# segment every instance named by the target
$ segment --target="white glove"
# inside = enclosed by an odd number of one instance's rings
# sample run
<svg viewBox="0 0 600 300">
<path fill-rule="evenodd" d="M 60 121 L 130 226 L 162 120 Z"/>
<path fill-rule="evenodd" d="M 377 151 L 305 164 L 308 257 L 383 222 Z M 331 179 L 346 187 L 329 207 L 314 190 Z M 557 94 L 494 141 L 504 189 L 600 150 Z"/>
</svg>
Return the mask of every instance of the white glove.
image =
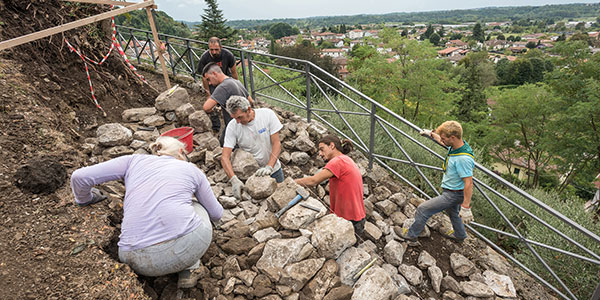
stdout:
<svg viewBox="0 0 600 300">
<path fill-rule="evenodd" d="M 425 129 L 423 131 L 422 129 L 419 133 L 420 135 L 425 136 L 431 137 L 432 131 L 433 130 Z"/>
<path fill-rule="evenodd" d="M 243 184 L 235 174 L 229 181 L 229 182 L 232 186 L 232 188 L 233 194 L 236 199 L 241 200 L 241 191 Z"/>
<path fill-rule="evenodd" d="M 259 176 L 269 176 L 273 173 L 273 169 L 271 166 L 267 165 L 265 167 L 261 168 L 260 168 L 256 171 L 254 175 Z"/>
<path fill-rule="evenodd" d="M 469 223 L 474 221 L 474 217 L 473 216 L 470 208 L 461 207 L 459 215 L 461 218 L 464 224 L 469 224 Z"/>
</svg>

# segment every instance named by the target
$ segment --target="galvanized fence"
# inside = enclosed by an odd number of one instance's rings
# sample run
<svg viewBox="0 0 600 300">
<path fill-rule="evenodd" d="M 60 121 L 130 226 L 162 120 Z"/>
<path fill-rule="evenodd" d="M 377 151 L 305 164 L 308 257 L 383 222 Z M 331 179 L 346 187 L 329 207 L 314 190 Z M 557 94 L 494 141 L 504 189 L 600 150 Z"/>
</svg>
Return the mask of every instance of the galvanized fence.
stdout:
<svg viewBox="0 0 600 300">
<path fill-rule="evenodd" d="M 305 115 L 308 122 L 316 120 L 352 142 L 367 157 L 369 169 L 376 163 L 400 179 L 422 197 L 429 199 L 440 194 L 433 181 L 439 182 L 441 170 L 440 165 L 445 149 L 418 135 L 420 128 L 309 61 L 227 47 L 241 62 L 242 75 L 240 79 L 253 96 Z M 474 211 L 486 209 L 495 212 L 499 221 L 488 224 L 473 222 L 466 226 L 471 232 L 546 286 L 563 299 L 578 299 L 576 295 L 591 294 L 598 281 L 586 285 L 591 291 L 580 291 L 577 285 L 564 283 L 576 281 L 580 274 L 569 274 L 570 264 L 587 264 L 591 273 L 600 271 L 600 237 L 527 192 L 507 181 L 477 162 L 474 180 Z M 161 34 L 160 38 L 166 45 L 165 59 L 172 73 L 189 75 L 196 79 L 200 76 L 196 66 L 200 56 L 206 50 L 206 42 Z M 118 39 L 128 54 L 134 56 L 138 63 L 152 65 L 157 68 L 158 56 L 150 31 L 118 26 Z M 492 241 L 494 237 L 501 239 L 510 238 L 516 246 L 527 250 L 527 255 L 513 255 Z M 287 75 L 285 79 L 276 79 L 275 70 L 284 70 Z"/>
</svg>

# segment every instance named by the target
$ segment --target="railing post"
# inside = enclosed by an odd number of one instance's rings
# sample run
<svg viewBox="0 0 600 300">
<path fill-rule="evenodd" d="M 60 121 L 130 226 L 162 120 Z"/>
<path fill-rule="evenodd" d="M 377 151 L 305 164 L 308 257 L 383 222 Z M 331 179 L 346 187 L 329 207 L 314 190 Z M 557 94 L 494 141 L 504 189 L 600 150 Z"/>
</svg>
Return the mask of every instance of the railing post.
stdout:
<svg viewBox="0 0 600 300">
<path fill-rule="evenodd" d="M 251 94 L 252 98 L 256 101 L 256 95 L 254 87 L 254 81 L 252 69 L 253 69 L 252 61 L 252 57 L 251 53 L 248 53 L 248 69 L 250 80 L 250 86 Z"/>
<path fill-rule="evenodd" d="M 149 33 L 146 33 L 146 37 L 149 42 L 149 46 L 152 62 L 154 66 L 154 69 L 157 69 L 156 58 L 154 54 L 154 49 L 152 41 L 150 40 Z"/>
<path fill-rule="evenodd" d="M 374 154 L 375 135 L 376 115 L 376 105 L 373 101 L 371 104 L 370 119 L 370 129 L 369 150 L 369 157 L 368 170 L 372 170 Z"/>
<path fill-rule="evenodd" d="M 167 52 L 169 56 L 169 60 L 172 70 L 174 76 L 176 75 L 176 71 L 175 67 L 176 67 L 173 62 L 172 54 L 171 53 L 171 49 L 168 37 L 166 35 L 165 38 L 165 45 Z"/>
<path fill-rule="evenodd" d="M 306 104 L 307 116 L 307 122 L 310 123 L 311 121 L 311 86 L 310 81 L 311 77 L 310 71 L 310 67 L 309 63 L 305 63 L 306 84 L 306 100 L 307 100 Z"/>
<path fill-rule="evenodd" d="M 134 35 L 132 29 L 130 29 L 129 32 L 131 36 L 131 40 L 133 43 L 134 52 L 136 56 L 139 65 L 140 64 L 141 64 L 140 56 L 138 52 L 137 45 L 137 43 Z"/>
<path fill-rule="evenodd" d="M 190 45 L 190 41 L 188 40 L 186 40 L 186 45 L 188 54 L 188 58 L 190 62 L 191 73 L 193 74 L 193 78 L 195 79 L 196 75 L 195 69 L 195 65 L 193 60 L 193 56 L 192 49 Z"/>
<path fill-rule="evenodd" d="M 247 90 L 248 88 L 248 87 L 246 75 L 245 56 L 244 51 L 240 51 L 240 55 L 242 68 L 242 75 L 244 86 Z M 238 77 L 239 79 L 239 76 Z"/>
</svg>

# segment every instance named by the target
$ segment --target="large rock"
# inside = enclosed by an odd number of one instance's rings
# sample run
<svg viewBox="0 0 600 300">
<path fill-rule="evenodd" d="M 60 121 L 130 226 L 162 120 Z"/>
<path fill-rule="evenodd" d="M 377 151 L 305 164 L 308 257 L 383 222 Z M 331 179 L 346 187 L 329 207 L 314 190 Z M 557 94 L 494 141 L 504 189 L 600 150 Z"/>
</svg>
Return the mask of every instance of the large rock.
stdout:
<svg viewBox="0 0 600 300">
<path fill-rule="evenodd" d="M 259 166 L 252 154 L 238 148 L 233 152 L 231 160 L 234 173 L 242 180 L 246 180 L 252 176 L 259 168 Z"/>
<path fill-rule="evenodd" d="M 124 110 L 122 113 L 122 118 L 124 122 L 137 122 L 141 121 L 150 116 L 154 115 L 157 111 L 155 107 L 146 107 L 142 108 L 135 108 Z"/>
<path fill-rule="evenodd" d="M 428 268 L 436 265 L 436 259 L 430 255 L 427 251 L 423 250 L 419 255 L 417 264 L 419 268 L 423 269 L 427 269 Z"/>
<path fill-rule="evenodd" d="M 107 147 L 123 145 L 129 145 L 133 139 L 132 131 L 118 123 L 110 123 L 102 125 L 97 129 L 96 133 L 97 139 L 100 145 Z"/>
<path fill-rule="evenodd" d="M 294 180 L 290 177 L 286 177 L 284 181 L 278 185 L 276 191 L 272 195 L 270 199 L 276 204 L 278 210 L 285 206 L 289 202 L 298 194 L 297 189 L 301 185 L 296 184 Z"/>
<path fill-rule="evenodd" d="M 501 275 L 489 270 L 483 272 L 483 276 L 487 285 L 497 296 L 505 298 L 516 298 L 517 294 L 514 286 L 512 281 L 509 277 L 505 275 Z"/>
<path fill-rule="evenodd" d="M 324 300 L 350 300 L 353 294 L 353 288 L 346 285 L 341 285 L 343 286 L 336 287 L 330 290 L 328 294 L 322 299 Z M 315 299 L 319 299 L 317 298 L 312 298 Z"/>
<path fill-rule="evenodd" d="M 389 200 L 393 202 L 400 207 L 404 207 L 406 204 L 408 200 L 408 198 L 406 194 L 401 192 L 400 193 L 392 194 L 394 195 L 390 196 Z"/>
<path fill-rule="evenodd" d="M 163 116 L 153 115 L 144 119 L 143 122 L 144 125 L 147 126 L 159 127 L 165 124 L 166 122 L 165 118 Z"/>
<path fill-rule="evenodd" d="M 329 289 L 337 283 L 339 279 L 336 280 L 336 275 L 338 271 L 338 264 L 333 260 L 327 260 L 322 267 L 318 272 L 305 286 L 303 290 L 303 294 L 309 299 L 322 299 L 326 294 Z"/>
<path fill-rule="evenodd" d="M 410 265 L 403 264 L 398 267 L 399 272 L 406 278 L 406 279 L 411 285 L 416 286 L 422 283 L 423 279 L 423 275 L 420 269 L 414 266 Z"/>
<path fill-rule="evenodd" d="M 467 295 L 481 298 L 485 298 L 494 296 L 494 291 L 488 287 L 485 283 L 483 283 L 476 281 L 464 281 L 460 283 L 462 292 Z"/>
<path fill-rule="evenodd" d="M 445 289 L 446 290 L 451 290 L 455 293 L 460 293 L 461 289 L 461 287 L 457 280 L 449 275 L 447 275 L 442 279 L 441 286 L 441 287 Z"/>
<path fill-rule="evenodd" d="M 269 227 L 258 231 L 253 234 L 253 237 L 260 243 L 266 242 L 266 241 L 277 238 L 281 238 L 281 234 L 278 232 L 272 227 Z"/>
<path fill-rule="evenodd" d="M 316 248 L 318 252 L 322 257 L 335 259 L 347 248 L 356 243 L 356 239 L 353 226 L 351 222 L 339 217 L 334 214 L 329 214 L 319 219 L 309 228 L 313 233 L 311 240 L 312 245 Z"/>
<path fill-rule="evenodd" d="M 443 273 L 439 267 L 435 266 L 432 266 L 427 269 L 428 275 L 431 280 L 431 284 L 435 292 L 438 293 L 440 292 L 441 284 L 443 277 Z"/>
<path fill-rule="evenodd" d="M 306 131 L 302 131 L 294 141 L 294 147 L 300 151 L 304 152 L 308 152 L 315 151 L 315 145 L 313 141 L 310 138 L 307 132 Z"/>
<path fill-rule="evenodd" d="M 354 286 L 354 292 L 351 299 L 354 300 L 362 300 L 366 299 L 373 300 L 385 300 L 392 299 L 398 294 L 398 288 L 392 279 L 386 271 L 379 267 L 372 267 L 365 272 L 356 283 Z"/>
<path fill-rule="evenodd" d="M 265 199 L 273 194 L 277 187 L 277 183 L 275 179 L 269 176 L 257 176 L 251 175 L 246 181 L 245 186 L 246 190 L 250 195 L 254 199 Z"/>
<path fill-rule="evenodd" d="M 342 283 L 351 286 L 355 283 L 353 277 L 364 267 L 371 261 L 371 256 L 364 250 L 356 247 L 352 247 L 344 251 L 336 261 L 340 269 L 340 276 Z"/>
<path fill-rule="evenodd" d="M 187 90 L 181 87 L 175 87 L 161 93 L 155 100 L 155 106 L 157 110 L 165 112 L 166 111 L 175 111 L 179 107 L 189 102 L 189 96 Z"/>
<path fill-rule="evenodd" d="M 143 130 L 138 130 L 133 134 L 133 138 L 137 140 L 140 140 L 148 142 L 152 142 L 156 140 L 160 135 L 158 130 L 156 129 L 155 129 L 151 131 Z"/>
<path fill-rule="evenodd" d="M 383 233 L 382 232 L 377 226 L 372 223 L 368 221 L 366 221 L 364 227 L 364 232 L 367 238 L 374 241 L 375 242 L 380 239 Z"/>
<path fill-rule="evenodd" d="M 203 111 L 196 111 L 194 112 L 188 116 L 189 123 L 191 127 L 195 129 L 195 132 L 200 133 L 206 132 L 211 130 L 212 126 L 212 124 L 208 115 Z"/>
<path fill-rule="evenodd" d="M 194 143 L 195 143 L 199 146 L 196 148 L 201 149 L 214 150 L 220 146 L 219 140 L 211 133 L 213 132 L 202 132 L 204 133 L 194 134 L 193 139 Z"/>
<path fill-rule="evenodd" d="M 376 203 L 375 202 L 375 206 L 382 212 L 387 216 L 389 216 L 393 214 L 397 209 L 398 207 L 395 203 L 387 199 Z"/>
<path fill-rule="evenodd" d="M 275 239 L 269 240 L 266 244 L 261 257 L 256 264 L 257 268 L 275 282 L 278 282 L 282 274 L 284 267 L 288 264 L 296 262 L 297 258 L 301 252 L 305 245 L 309 243 L 308 238 L 301 236 L 294 239 Z"/>
<path fill-rule="evenodd" d="M 463 277 L 467 277 L 476 271 L 476 268 L 473 262 L 472 262 L 462 255 L 458 253 L 452 253 L 450 256 L 450 263 L 452 268 L 455 275 Z"/>
<path fill-rule="evenodd" d="M 325 258 L 320 258 L 316 259 L 308 259 L 295 263 L 291 264 L 285 268 L 284 272 L 279 282 L 281 284 L 291 287 L 294 292 L 297 292 L 304 287 L 304 286 L 321 268 L 325 262 Z"/>
<path fill-rule="evenodd" d="M 242 254 L 247 253 L 257 244 L 253 238 L 247 237 L 241 238 L 233 238 L 221 246 L 221 247 L 226 253 L 239 255 Z"/>
<path fill-rule="evenodd" d="M 284 213 L 279 220 L 280 225 L 287 229 L 294 230 L 298 230 L 301 228 L 306 228 L 310 224 L 316 219 L 326 214 L 328 210 L 321 202 L 314 198 L 310 197 L 308 199 L 304 200 L 294 206 Z M 300 203 L 304 203 L 320 210 L 318 212 L 314 210 L 301 206 Z"/>
<path fill-rule="evenodd" d="M 402 264 L 403 258 L 404 253 L 406 249 L 402 244 L 395 240 L 390 240 L 392 241 L 388 242 L 384 248 L 384 257 L 387 262 L 396 267 L 400 266 Z"/>
<path fill-rule="evenodd" d="M 180 106 L 175 110 L 177 118 L 180 121 L 189 121 L 188 116 L 195 112 L 195 110 L 191 103 L 187 103 Z"/>
<path fill-rule="evenodd" d="M 310 159 L 310 155 L 305 152 L 293 152 L 291 155 L 291 160 L 294 164 L 299 165 L 305 165 Z"/>
</svg>

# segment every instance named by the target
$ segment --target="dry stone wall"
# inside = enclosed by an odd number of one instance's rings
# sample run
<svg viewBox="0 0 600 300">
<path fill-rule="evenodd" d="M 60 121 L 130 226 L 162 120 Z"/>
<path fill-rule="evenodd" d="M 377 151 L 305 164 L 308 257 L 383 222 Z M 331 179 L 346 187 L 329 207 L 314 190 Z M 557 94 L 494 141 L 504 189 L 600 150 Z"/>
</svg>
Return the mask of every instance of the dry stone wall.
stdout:
<svg viewBox="0 0 600 300">
<path fill-rule="evenodd" d="M 274 108 L 284 126 L 280 133 L 283 147 L 281 155 L 286 180 L 280 185 L 270 178 L 252 176 L 258 166 L 250 154 L 238 149 L 233 154 L 233 167 L 239 178 L 246 181 L 241 201 L 234 198 L 226 175 L 220 166 L 220 147 L 217 139 L 210 130 L 210 120 L 204 112 L 194 110 L 184 89 L 180 87 L 161 94 L 156 100 L 156 107 L 130 109 L 123 112 L 121 124 L 106 124 L 99 127 L 95 138 L 88 138 L 83 147 L 90 155 L 90 164 L 127 154 L 148 154 L 148 144 L 162 133 L 175 127 L 190 126 L 194 129 L 194 151 L 188 155 L 191 161 L 206 173 L 215 195 L 225 209 L 222 220 L 216 225 L 213 242 L 202 260 L 203 266 L 194 272 L 201 278 L 191 294 L 204 299 L 370 299 L 509 299 L 552 298 L 539 285 L 509 264 L 491 248 L 470 236 L 462 245 L 443 238 L 437 233 L 451 228 L 448 217 L 439 213 L 429 221 L 422 235 L 423 247 L 409 248 L 396 232 L 412 224 L 416 207 L 425 200 L 415 196 L 406 186 L 391 178 L 385 170 L 376 165 L 372 171 L 367 170 L 368 161 L 359 153 L 350 153 L 360 169 L 365 183 L 365 203 L 367 218 L 364 235 L 356 235 L 351 223 L 328 212 L 328 184 L 320 185 L 311 190 L 311 196 L 303 202 L 316 209 L 296 205 L 278 218 L 273 214 L 295 197 L 297 185 L 292 179 L 316 172 L 326 164 L 316 153 L 316 141 L 328 131 L 317 123 L 306 124 L 300 116 Z M 155 292 L 162 299 L 170 299 L 168 293 L 176 290 L 170 281 L 169 287 Z M 113 201 L 122 201 L 122 194 L 111 194 Z"/>
</svg>

